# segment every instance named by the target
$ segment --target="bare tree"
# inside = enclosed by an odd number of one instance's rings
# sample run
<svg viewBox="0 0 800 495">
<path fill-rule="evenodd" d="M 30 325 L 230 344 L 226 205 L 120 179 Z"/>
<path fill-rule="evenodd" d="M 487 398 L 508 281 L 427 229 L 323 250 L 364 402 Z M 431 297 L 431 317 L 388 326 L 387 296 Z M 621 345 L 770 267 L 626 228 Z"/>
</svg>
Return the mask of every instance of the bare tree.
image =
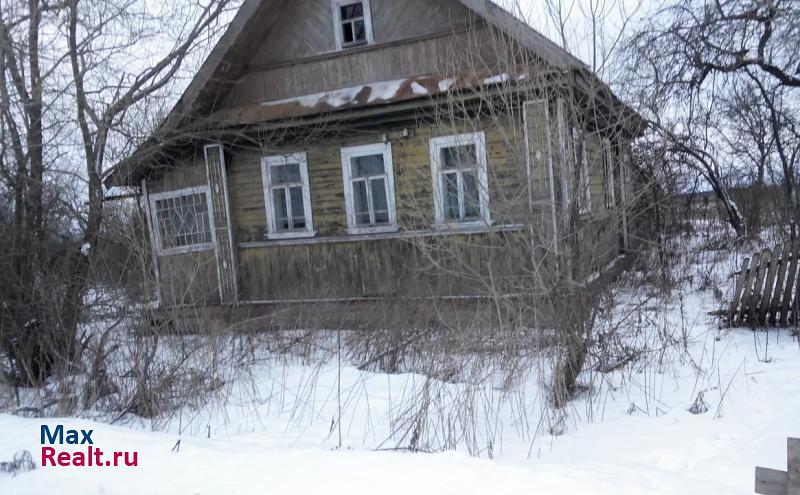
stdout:
<svg viewBox="0 0 800 495">
<path fill-rule="evenodd" d="M 798 217 L 796 161 L 798 146 L 795 121 L 798 83 L 794 59 L 800 43 L 797 29 L 800 12 L 796 2 L 780 0 L 759 0 L 747 2 L 724 0 L 710 3 L 691 0 L 679 0 L 668 3 L 643 24 L 629 40 L 626 69 L 632 74 L 628 88 L 643 105 L 641 109 L 659 132 L 667 154 L 676 166 L 689 167 L 702 175 L 717 195 L 733 228 L 740 237 L 747 233 L 740 211 L 728 192 L 732 182 L 743 175 L 753 177 L 756 184 L 765 177 L 773 177 L 785 191 L 790 230 L 795 234 Z M 743 173 L 743 168 L 755 169 L 753 173 Z M 764 166 L 766 173 L 758 172 Z"/>
<path fill-rule="evenodd" d="M 53 3 L 39 0 L 5 2 L 0 17 L 0 97 L 3 187 L 13 195 L 13 222 L 9 227 L 8 251 L 13 261 L 7 268 L 0 342 L 4 351 L 13 359 L 19 379 L 32 385 L 39 384 L 59 366 L 67 366 L 77 348 L 76 331 L 89 282 L 92 251 L 97 245 L 104 217 L 102 176 L 108 164 L 120 158 L 140 136 L 129 134 L 151 105 L 158 104 L 167 91 L 175 89 L 176 77 L 185 63 L 204 49 L 220 30 L 219 20 L 230 8 L 229 0 L 210 0 L 201 3 L 179 2 L 164 6 L 162 12 L 149 12 L 147 3 L 134 0 L 96 2 L 77 0 Z M 58 204 L 67 214 L 64 222 L 54 222 L 52 214 Z M 55 252 L 51 245 L 60 239 L 63 249 Z M 58 187 L 70 179 L 71 187 Z"/>
<path fill-rule="evenodd" d="M 454 229 L 441 235 L 411 237 L 410 241 L 420 256 L 418 269 L 428 272 L 440 285 L 414 286 L 414 295 L 429 295 L 442 319 L 444 331 L 420 335 L 414 330 L 388 336 L 388 347 L 417 353 L 422 342 L 431 356 L 488 355 L 509 384 L 530 368 L 542 370 L 551 386 L 551 403 L 562 409 L 579 389 L 579 375 L 585 371 L 595 339 L 593 327 L 603 299 L 607 294 L 615 271 L 605 271 L 623 247 L 626 222 L 633 231 L 637 204 L 648 202 L 647 187 L 654 176 L 636 175 L 630 144 L 642 121 L 614 97 L 590 67 L 576 62 L 576 68 L 557 75 L 534 52 L 501 32 L 489 28 L 476 30 L 465 44 L 454 49 L 447 80 L 463 82 L 466 72 L 474 86 L 434 97 L 428 110 L 421 114 L 416 133 L 433 138 L 444 135 L 470 135 L 482 131 L 496 143 L 485 184 L 471 175 L 478 156 L 468 142 L 456 143 L 463 154 L 453 158 L 464 171 L 434 174 L 433 191 L 426 189 L 402 200 L 404 211 L 414 211 L 400 220 L 407 231 L 418 232 L 431 224 L 473 220 L 473 231 Z M 446 377 L 487 373 L 483 365 L 455 365 L 449 360 L 431 359 L 421 371 L 431 376 Z M 606 7 L 587 11 L 596 17 L 596 67 L 603 68 L 610 54 L 602 50 L 599 26 Z M 441 298 L 443 287 L 466 295 L 460 303 Z M 434 207 L 427 197 L 440 197 L 452 188 L 453 198 Z M 484 216 L 479 204 L 483 197 L 491 197 L 491 219 Z M 435 222 L 430 210 L 443 217 Z"/>
</svg>

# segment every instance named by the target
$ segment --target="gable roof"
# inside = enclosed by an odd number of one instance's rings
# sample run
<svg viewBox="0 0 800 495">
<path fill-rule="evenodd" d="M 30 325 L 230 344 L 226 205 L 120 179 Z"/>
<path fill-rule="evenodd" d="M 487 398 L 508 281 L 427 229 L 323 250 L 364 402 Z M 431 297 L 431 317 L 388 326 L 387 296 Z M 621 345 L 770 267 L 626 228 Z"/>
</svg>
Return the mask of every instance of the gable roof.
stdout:
<svg viewBox="0 0 800 495">
<path fill-rule="evenodd" d="M 244 50 L 237 50 L 237 46 L 245 46 L 244 41 L 257 37 L 264 37 L 272 28 L 280 16 L 272 14 L 291 0 L 245 0 L 226 30 L 155 134 L 137 148 L 133 155 L 110 170 L 105 179 L 105 183 L 110 186 L 130 185 L 137 180 L 132 176 L 144 161 L 158 153 L 158 140 L 154 137 L 180 128 L 206 103 L 202 98 L 219 93 L 226 84 L 231 84 L 240 70 L 247 62 L 249 54 Z M 504 32 L 556 69 L 563 71 L 579 71 L 596 80 L 586 64 L 521 20 L 490 0 L 452 0 L 461 4 L 490 25 Z M 265 116 L 281 117 L 267 112 L 249 120 L 256 121 Z M 137 176 L 141 176 L 143 171 L 139 170 Z"/>
<path fill-rule="evenodd" d="M 241 57 L 250 55 L 247 53 L 232 53 L 243 37 L 252 36 L 254 24 L 263 18 L 260 14 L 266 11 L 279 9 L 281 4 L 291 0 L 245 0 L 229 27 L 203 64 L 168 117 L 166 124 L 175 124 L 175 120 L 189 114 L 201 95 L 212 81 L 230 81 L 233 77 L 226 77 L 235 73 Z M 466 7 L 494 27 L 505 32 L 557 69 L 590 69 L 587 65 L 530 26 L 490 0 L 453 0 Z M 261 26 L 256 35 L 263 34 L 271 29 L 272 24 Z M 267 16 L 273 23 L 277 21 L 277 15 Z"/>
</svg>

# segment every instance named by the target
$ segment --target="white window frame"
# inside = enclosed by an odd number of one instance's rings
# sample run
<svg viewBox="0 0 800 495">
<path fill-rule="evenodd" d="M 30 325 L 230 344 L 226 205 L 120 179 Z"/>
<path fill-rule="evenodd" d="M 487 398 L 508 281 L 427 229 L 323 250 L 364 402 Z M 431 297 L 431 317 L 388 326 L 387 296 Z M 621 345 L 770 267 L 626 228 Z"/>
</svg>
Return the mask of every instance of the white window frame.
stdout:
<svg viewBox="0 0 800 495">
<path fill-rule="evenodd" d="M 394 169 L 392 155 L 392 147 L 390 142 L 346 147 L 341 149 L 341 157 L 347 220 L 348 234 L 355 235 L 382 233 L 393 233 L 399 230 L 397 223 L 395 196 Z M 352 182 L 351 160 L 358 157 L 376 155 L 383 154 L 389 221 L 389 225 L 367 226 L 359 226 L 356 221 Z"/>
<path fill-rule="evenodd" d="M 365 46 L 374 44 L 374 40 L 372 24 L 371 8 L 369 0 L 331 0 L 331 6 L 333 11 L 334 29 L 335 38 L 337 50 L 344 50 L 361 46 Z M 366 39 L 366 43 L 361 43 L 345 44 L 343 38 L 341 14 L 341 7 L 351 5 L 357 3 L 361 3 L 363 7 L 364 18 Z"/>
<path fill-rule="evenodd" d="M 152 194 L 149 195 L 150 218 L 154 231 L 153 233 L 157 244 L 155 248 L 159 256 L 166 256 L 211 250 L 216 248 L 216 232 L 212 204 L 212 200 L 209 186 L 204 186 L 192 187 Z M 211 242 L 171 248 L 165 248 L 163 240 L 161 236 L 161 229 L 159 225 L 158 213 L 156 205 L 158 201 L 192 195 L 205 194 L 208 212 L 209 226 L 211 237 Z"/>
<path fill-rule="evenodd" d="M 267 240 L 273 240 L 298 239 L 315 237 L 317 233 L 314 229 L 307 161 L 307 156 L 305 152 L 291 154 L 266 156 L 262 158 L 262 173 L 263 189 L 267 222 Z M 272 192 L 271 167 L 285 165 L 298 162 L 300 168 L 304 209 L 306 224 L 305 229 L 286 232 L 278 231 L 274 209 L 274 200 Z"/>
<path fill-rule="evenodd" d="M 469 226 L 488 225 L 492 224 L 489 206 L 488 171 L 485 132 L 478 132 L 438 137 L 430 139 L 430 152 L 432 176 L 434 199 L 435 227 L 444 227 L 457 226 L 462 227 Z M 476 153 L 480 208 L 481 212 L 479 220 L 461 221 L 449 221 L 445 219 L 443 192 L 441 186 L 441 149 L 474 144 Z M 459 202 L 462 209 L 464 205 L 463 188 L 459 187 Z"/>
</svg>

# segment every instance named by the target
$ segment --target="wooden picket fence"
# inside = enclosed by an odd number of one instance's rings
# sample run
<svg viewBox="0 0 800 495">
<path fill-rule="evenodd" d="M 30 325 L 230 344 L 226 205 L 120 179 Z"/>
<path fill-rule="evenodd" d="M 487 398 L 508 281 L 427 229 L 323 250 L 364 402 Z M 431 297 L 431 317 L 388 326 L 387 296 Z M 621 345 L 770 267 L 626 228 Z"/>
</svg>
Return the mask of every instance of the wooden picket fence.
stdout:
<svg viewBox="0 0 800 495">
<path fill-rule="evenodd" d="M 744 260 L 741 270 L 735 274 L 737 279 L 734 295 L 728 313 L 730 326 L 783 326 L 796 325 L 800 317 L 798 310 L 798 293 L 800 293 L 800 274 L 798 273 L 800 252 L 800 240 L 793 240 L 777 246 L 771 250 L 766 249 L 750 258 Z"/>
</svg>

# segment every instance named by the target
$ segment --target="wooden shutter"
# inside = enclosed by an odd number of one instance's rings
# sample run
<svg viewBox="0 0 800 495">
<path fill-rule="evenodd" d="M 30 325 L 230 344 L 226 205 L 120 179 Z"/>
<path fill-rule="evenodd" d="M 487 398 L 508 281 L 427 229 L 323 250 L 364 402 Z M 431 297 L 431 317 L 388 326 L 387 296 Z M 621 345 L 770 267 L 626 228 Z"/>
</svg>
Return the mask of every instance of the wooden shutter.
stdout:
<svg viewBox="0 0 800 495">
<path fill-rule="evenodd" d="M 620 190 L 619 199 L 621 215 L 621 223 L 620 227 L 621 237 L 621 246 L 623 251 L 627 251 L 630 247 L 629 234 L 629 209 L 631 205 L 629 201 L 630 194 L 629 183 L 628 179 L 631 172 L 632 162 L 631 152 L 629 143 L 621 148 L 620 158 L 619 175 L 618 179 L 620 186 Z"/>
<path fill-rule="evenodd" d="M 155 231 L 157 227 L 155 223 L 156 219 L 151 210 L 149 191 L 146 180 L 144 178 L 141 183 L 141 203 L 145 213 L 150 243 L 150 249 L 152 257 L 152 267 L 155 280 L 155 286 L 152 294 L 160 307 L 163 303 L 161 289 L 161 278 L 160 274 L 157 238 Z"/>
<path fill-rule="evenodd" d="M 205 157 L 208 181 L 214 218 L 215 250 L 218 276 L 220 299 L 222 303 L 231 304 L 236 302 L 238 293 L 234 244 L 229 204 L 224 149 L 219 143 L 205 146 Z"/>
<path fill-rule="evenodd" d="M 526 143 L 526 160 L 529 184 L 529 204 L 532 217 L 532 233 L 537 252 L 545 268 L 553 275 L 558 272 L 559 226 L 556 196 L 556 177 L 554 173 L 553 134 L 548 100 L 538 100 L 524 102 L 525 139 Z"/>
</svg>

